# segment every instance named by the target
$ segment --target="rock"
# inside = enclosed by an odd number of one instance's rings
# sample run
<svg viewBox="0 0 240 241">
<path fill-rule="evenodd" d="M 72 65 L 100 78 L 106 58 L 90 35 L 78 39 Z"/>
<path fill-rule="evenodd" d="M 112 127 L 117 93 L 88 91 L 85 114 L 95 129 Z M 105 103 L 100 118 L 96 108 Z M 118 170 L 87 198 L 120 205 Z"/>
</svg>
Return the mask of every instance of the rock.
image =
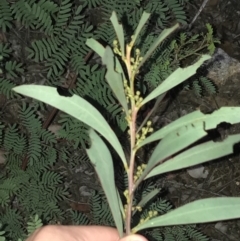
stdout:
<svg viewBox="0 0 240 241">
<path fill-rule="evenodd" d="M 225 84 L 227 80 L 231 79 L 234 83 L 240 80 L 240 62 L 237 60 L 231 57 L 223 50 L 219 48 L 218 48 L 211 59 L 206 65 L 207 65 L 208 73 L 207 77 L 213 81 L 217 86 L 221 86 Z"/>
</svg>

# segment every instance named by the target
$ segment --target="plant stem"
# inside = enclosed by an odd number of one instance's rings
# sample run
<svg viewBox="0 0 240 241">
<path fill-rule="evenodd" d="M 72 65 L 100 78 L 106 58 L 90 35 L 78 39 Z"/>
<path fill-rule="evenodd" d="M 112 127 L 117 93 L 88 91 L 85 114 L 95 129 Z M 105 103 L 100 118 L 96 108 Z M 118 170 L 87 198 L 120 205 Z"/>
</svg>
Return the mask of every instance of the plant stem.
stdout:
<svg viewBox="0 0 240 241">
<path fill-rule="evenodd" d="M 127 203 L 126 218 L 125 222 L 126 228 L 126 234 L 129 235 L 131 234 L 131 228 L 132 208 L 134 192 L 133 190 L 134 184 L 134 167 L 136 151 L 134 148 L 135 148 L 136 136 L 136 122 L 138 109 L 135 104 L 135 100 L 134 98 L 135 94 L 134 85 L 134 77 L 135 77 L 132 71 L 131 60 L 131 54 L 132 46 L 128 45 L 126 47 L 126 55 L 125 62 L 127 69 L 130 87 L 131 94 L 130 98 L 131 106 L 131 111 L 129 123 L 130 139 L 130 143 L 131 151 L 129 164 L 128 177 L 128 198 Z"/>
<path fill-rule="evenodd" d="M 135 143 L 136 137 L 136 127 L 137 109 L 136 109 L 132 111 L 132 117 L 129 128 L 130 126 L 131 149 L 130 162 L 129 166 L 128 179 L 128 193 L 129 197 L 127 206 L 126 223 L 126 233 L 127 235 L 131 234 L 131 225 L 132 207 L 134 193 L 133 189 L 134 185 L 134 166 L 135 160 L 136 150 L 134 150 Z"/>
</svg>

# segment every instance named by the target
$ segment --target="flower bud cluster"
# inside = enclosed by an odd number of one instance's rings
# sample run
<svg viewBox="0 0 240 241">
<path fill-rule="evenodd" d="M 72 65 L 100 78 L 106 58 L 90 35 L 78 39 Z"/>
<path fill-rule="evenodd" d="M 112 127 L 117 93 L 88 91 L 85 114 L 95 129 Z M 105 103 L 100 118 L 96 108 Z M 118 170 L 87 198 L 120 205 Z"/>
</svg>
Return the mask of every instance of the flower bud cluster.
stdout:
<svg viewBox="0 0 240 241">
<path fill-rule="evenodd" d="M 131 58 L 131 66 L 132 74 L 134 75 L 138 73 L 138 68 L 143 58 L 143 57 L 140 56 L 141 52 L 140 53 L 140 49 L 136 49 L 135 52 L 135 58 Z"/>
<path fill-rule="evenodd" d="M 152 133 L 154 129 L 150 126 L 152 126 L 152 122 L 150 121 L 148 121 L 146 127 L 144 127 L 141 129 L 141 133 L 139 134 L 137 134 L 136 139 L 136 146 L 140 144 L 146 137 L 148 133 Z"/>
<path fill-rule="evenodd" d="M 134 182 L 136 182 L 142 174 L 146 167 L 146 164 L 142 164 L 142 165 L 137 167 L 137 171 L 135 175 L 134 176 Z"/>
<path fill-rule="evenodd" d="M 143 217 L 140 221 L 140 225 L 141 224 L 147 221 L 152 218 L 157 216 L 158 214 L 158 212 L 156 211 L 150 211 L 149 210 L 148 215 L 145 219 Z"/>
<path fill-rule="evenodd" d="M 114 40 L 113 43 L 113 52 L 118 55 L 121 56 L 122 56 L 121 50 L 120 50 L 118 41 L 116 40 Z"/>
</svg>

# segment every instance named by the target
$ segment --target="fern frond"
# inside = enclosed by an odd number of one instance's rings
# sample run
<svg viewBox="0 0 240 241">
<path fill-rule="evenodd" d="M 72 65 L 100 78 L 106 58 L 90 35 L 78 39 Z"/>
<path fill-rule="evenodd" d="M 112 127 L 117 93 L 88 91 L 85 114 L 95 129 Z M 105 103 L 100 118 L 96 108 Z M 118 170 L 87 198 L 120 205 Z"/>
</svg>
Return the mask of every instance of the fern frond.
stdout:
<svg viewBox="0 0 240 241">
<path fill-rule="evenodd" d="M 66 26 L 71 16 L 72 6 L 71 0 L 64 0 L 60 2 L 59 10 L 55 18 L 55 23 L 53 31 L 54 35 L 57 36 L 61 34 Z"/>
<path fill-rule="evenodd" d="M 15 150 L 15 149 L 18 145 L 19 136 L 17 124 L 13 124 L 15 125 L 9 125 L 6 130 L 5 135 L 3 146 L 4 146 L 5 150 L 10 152 L 11 151 Z M 19 150 L 19 147 L 16 149 Z M 24 147 L 21 148 L 24 149 Z"/>
<path fill-rule="evenodd" d="M 4 227 L 4 231 L 7 233 L 6 237 L 11 237 L 11 239 L 16 240 L 18 240 L 18 238 L 22 238 L 24 235 L 24 230 L 22 225 L 24 222 L 23 218 L 18 210 L 11 209 L 9 208 L 5 208 L 5 211 L 3 215 L 1 215 L 0 220 L 1 218 L 1 222 L 5 228 Z"/>
<path fill-rule="evenodd" d="M 21 133 L 20 135 L 19 133 L 17 140 L 15 141 L 19 144 L 15 146 L 14 146 L 13 150 L 15 154 L 19 154 L 19 155 L 25 152 L 27 145 L 27 141 L 26 136 L 23 136 L 25 135 Z"/>
<path fill-rule="evenodd" d="M 144 219 L 148 217 L 149 213 L 149 211 L 157 211 L 159 216 L 160 215 L 167 213 L 172 207 L 170 203 L 166 200 L 164 200 L 160 198 L 157 199 L 157 200 L 150 204 L 149 204 L 148 208 L 144 210 L 141 214 L 141 220 L 142 218 Z"/>
<path fill-rule="evenodd" d="M 42 170 L 46 170 L 46 168 L 53 165 L 57 160 L 58 156 L 57 152 L 55 148 L 50 146 L 43 146 L 42 149 L 42 157 L 39 163 L 35 165 L 37 166 L 36 167 L 39 171 Z"/>
<path fill-rule="evenodd" d="M 0 29 L 4 32 L 8 31 L 7 30 L 12 28 L 12 22 L 13 18 L 12 15 L 10 8 L 9 2 L 5 0 L 1 0 L 0 3 Z"/>
<path fill-rule="evenodd" d="M 23 155 L 15 154 L 14 152 L 10 152 L 6 155 L 7 165 L 6 169 L 11 171 L 11 173 L 17 173 L 17 175 L 18 175 L 20 164 L 21 166 Z"/>
<path fill-rule="evenodd" d="M 44 143 L 51 146 L 56 143 L 57 143 L 56 137 L 55 137 L 54 133 L 53 133 L 50 131 L 43 129 L 42 129 L 39 134 L 41 138 Z"/>
<path fill-rule="evenodd" d="M 30 217 L 30 219 L 27 223 L 27 228 L 28 236 L 29 236 L 37 229 L 43 226 L 42 220 L 41 220 L 37 214 L 33 217 Z"/>
<path fill-rule="evenodd" d="M 7 61 L 5 64 L 5 69 L 7 78 L 11 79 L 16 78 L 17 78 L 19 74 L 23 74 L 24 72 L 23 66 L 22 63 L 18 63 L 15 61 Z"/>
<path fill-rule="evenodd" d="M 45 205 L 39 208 L 39 210 L 42 210 L 42 215 L 43 219 L 47 221 L 48 222 L 56 220 L 58 220 L 60 221 L 64 219 L 64 216 L 65 214 L 60 208 L 55 201 L 48 201 L 48 205 Z M 43 203 L 43 200 L 42 201 Z"/>
<path fill-rule="evenodd" d="M 48 59 L 55 53 L 58 51 L 59 47 L 62 43 L 59 38 L 56 37 L 52 38 L 44 38 L 41 40 L 33 41 L 31 44 L 32 49 L 27 47 L 26 49 L 29 53 L 28 58 L 33 59 L 35 60 L 33 61 L 39 62 Z"/>
<path fill-rule="evenodd" d="M 185 227 L 185 231 L 186 233 L 189 237 L 190 238 L 192 239 L 190 240 L 199 241 L 209 241 L 209 238 L 201 232 L 198 230 L 197 230 L 191 226 L 189 225 Z"/>
<path fill-rule="evenodd" d="M 154 240 L 160 241 L 164 241 L 162 234 L 161 230 L 160 232 L 159 229 L 154 229 L 150 231 L 146 231 L 146 235 L 149 241 L 150 240 L 151 240 L 152 237 Z"/>
<path fill-rule="evenodd" d="M 47 184 L 48 185 L 54 185 L 62 183 L 62 181 L 63 177 L 58 173 L 57 173 L 50 171 L 44 171 L 41 176 L 41 183 L 45 185 Z"/>
<path fill-rule="evenodd" d="M 83 18 L 84 20 L 84 15 L 80 15 L 83 9 L 83 7 L 81 4 L 76 10 L 73 17 L 66 28 L 64 30 L 62 33 L 62 36 L 59 36 L 61 40 L 68 41 L 71 39 L 74 39 L 75 37 L 79 32 L 81 28 L 81 27 L 84 23 Z"/>
<path fill-rule="evenodd" d="M 28 155 L 29 161 L 29 165 L 34 165 L 36 161 L 37 162 L 38 162 L 41 156 L 41 145 L 39 137 L 40 136 L 35 133 L 31 133 L 29 137 Z"/>
<path fill-rule="evenodd" d="M 94 35 L 96 39 L 100 39 L 105 42 L 111 44 L 114 42 L 112 41 L 116 39 L 116 34 L 114 28 L 112 26 L 110 21 L 108 19 L 108 21 L 103 23 L 94 31 Z"/>
<path fill-rule="evenodd" d="M 23 24 L 26 28 L 29 27 L 32 29 L 39 29 L 43 31 L 47 34 L 48 34 L 52 33 L 53 23 L 51 15 L 52 14 L 57 11 L 57 5 L 50 1 L 42 0 L 37 3 L 35 1 L 25 0 L 20 0 L 11 6 L 12 11 L 12 15 L 13 13 L 15 19 Z"/>
<path fill-rule="evenodd" d="M 16 183 L 16 179 L 14 178 L 9 178 L 2 181 L 1 180 L 0 187 L 0 204 L 3 208 L 4 207 L 8 205 L 9 205 L 10 197 L 14 194 L 15 194 L 18 189 L 18 185 Z"/>
<path fill-rule="evenodd" d="M 91 223 L 88 217 L 83 213 L 78 212 L 73 210 L 70 210 L 71 215 L 71 219 L 74 225 L 90 225 Z"/>
<path fill-rule="evenodd" d="M 64 161 L 62 162 L 67 163 L 71 154 L 70 153 L 67 149 L 68 148 L 64 147 L 59 150 L 58 151 L 58 156 L 59 160 Z"/>
<path fill-rule="evenodd" d="M 85 146 L 85 142 L 89 140 L 88 133 L 87 134 L 88 128 L 89 127 L 85 124 L 74 118 L 73 118 L 66 114 L 62 114 L 61 116 L 61 120 L 58 122 L 62 124 L 62 128 L 58 133 L 60 138 L 64 138 L 68 140 L 73 142 L 74 146 L 72 147 L 77 148 L 79 145 L 84 146 Z M 81 133 L 81 135 L 78 134 Z"/>
<path fill-rule="evenodd" d="M 76 71 L 77 73 L 81 72 L 81 70 L 85 68 L 85 63 L 84 58 L 83 56 L 78 54 L 79 53 L 76 53 L 72 55 L 71 60 L 71 66 L 75 72 Z"/>
<path fill-rule="evenodd" d="M 152 0 L 148 1 L 145 7 L 144 6 L 145 11 L 152 13 L 155 17 L 154 18 L 154 23 L 155 23 L 157 28 L 162 29 L 164 29 L 171 20 L 171 15 L 169 15 L 169 9 L 166 5 L 162 0 L 158 1 L 157 1 Z"/>
<path fill-rule="evenodd" d="M 198 97 L 200 97 L 202 92 L 202 88 L 198 81 L 196 79 L 195 82 L 194 80 L 192 84 L 194 92 Z"/>
<path fill-rule="evenodd" d="M 16 85 L 9 80 L 2 78 L 0 78 L 0 94 L 2 94 L 6 96 L 7 98 L 8 99 L 16 97 L 16 93 L 12 91 L 12 87 L 13 89 Z"/>
<path fill-rule="evenodd" d="M 58 187 L 53 185 L 49 186 L 44 185 L 43 187 L 42 185 L 42 189 L 41 191 L 44 196 L 44 199 L 47 200 L 51 201 L 56 203 L 62 200 L 67 197 L 69 193 L 68 193 L 66 188 Z M 43 203 L 43 200 L 42 201 Z"/>
<path fill-rule="evenodd" d="M 184 10 L 183 5 L 177 0 L 164 0 L 165 4 L 168 6 L 169 10 L 174 17 L 179 23 L 186 24 L 187 22 L 186 14 Z"/>
<path fill-rule="evenodd" d="M 24 102 L 21 109 L 19 113 L 19 116 L 22 121 L 22 124 L 26 127 L 29 132 L 34 133 L 39 133 L 42 127 L 41 121 L 40 120 L 36 115 L 36 109 L 35 109 L 31 106 L 26 106 L 28 105 Z"/>
<path fill-rule="evenodd" d="M 86 0 L 85 3 L 88 8 L 95 8 L 101 6 L 103 4 L 103 0 Z"/>
<path fill-rule="evenodd" d="M 1 57 L 6 58 L 10 57 L 10 52 L 11 54 L 12 50 L 9 45 L 11 45 L 7 43 L 7 44 L 0 43 L 0 56 L 3 56 Z"/>
<path fill-rule="evenodd" d="M 50 59 L 48 59 L 48 62 L 44 65 L 46 66 L 48 71 L 47 76 L 49 78 L 53 75 L 57 75 L 62 71 L 65 69 L 66 63 L 68 60 L 70 55 L 69 54 L 69 49 L 65 43 L 61 48 L 59 48 L 57 53 L 54 53 Z"/>
<path fill-rule="evenodd" d="M 209 79 L 207 77 L 203 77 L 203 76 L 199 78 L 199 80 L 204 87 L 204 88 L 210 95 L 215 94 L 217 93 L 217 89 L 213 82 Z"/>
<path fill-rule="evenodd" d="M 114 221 L 112 216 L 111 211 L 107 202 L 104 198 L 104 196 L 99 193 L 95 191 L 93 191 L 90 201 L 91 209 L 92 223 L 96 225 L 101 225 L 114 226 Z"/>
</svg>

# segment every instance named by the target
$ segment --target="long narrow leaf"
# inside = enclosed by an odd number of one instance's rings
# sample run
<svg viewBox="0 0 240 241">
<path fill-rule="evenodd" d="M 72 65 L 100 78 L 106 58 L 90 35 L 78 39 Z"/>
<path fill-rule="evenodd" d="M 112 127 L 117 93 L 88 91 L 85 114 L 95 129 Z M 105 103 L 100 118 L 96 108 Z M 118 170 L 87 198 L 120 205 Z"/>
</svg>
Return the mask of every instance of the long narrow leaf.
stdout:
<svg viewBox="0 0 240 241">
<path fill-rule="evenodd" d="M 239 142 L 240 142 L 240 134 L 236 134 L 236 135 L 227 136 L 229 137 L 223 141 L 219 142 L 208 141 L 208 142 L 199 145 L 191 148 L 187 150 L 173 158 L 160 165 L 155 167 L 147 176 L 145 179 L 161 174 L 193 166 L 216 159 L 223 156 L 233 153 L 233 145 Z"/>
<path fill-rule="evenodd" d="M 106 76 L 105 76 L 109 85 L 114 93 L 120 104 L 121 104 L 127 114 L 128 109 L 127 105 L 127 101 L 125 95 L 123 84 L 123 79 L 126 79 L 125 74 L 119 61 L 114 55 L 110 47 L 107 46 L 105 49 L 100 43 L 95 40 L 91 38 L 86 41 L 86 44 L 96 52 L 102 59 L 103 64 L 107 66 L 107 71 Z"/>
<path fill-rule="evenodd" d="M 56 88 L 46 86 L 36 85 L 24 85 L 13 88 L 14 91 L 20 94 L 36 99 L 52 106 L 72 116 L 86 124 L 96 130 L 106 138 L 116 151 L 119 155 L 123 162 L 125 168 L 127 165 L 126 159 L 121 145 L 118 139 L 113 131 L 109 125 L 97 109 L 88 102 L 82 98 L 76 95 L 69 97 L 60 96 L 57 92 Z"/>
<path fill-rule="evenodd" d="M 158 194 L 159 194 L 159 193 L 161 189 L 159 188 L 160 189 L 155 189 L 149 193 L 143 198 L 142 199 L 137 205 L 137 207 L 141 207 L 141 208 L 145 206 L 148 202 Z M 135 209 L 132 214 L 133 216 L 137 211 L 137 209 Z"/>
<path fill-rule="evenodd" d="M 127 103 L 127 101 L 123 85 L 123 74 L 122 76 L 123 71 L 121 66 L 118 62 L 118 64 L 117 68 L 119 72 L 116 71 L 115 64 L 115 60 L 118 61 L 116 57 L 114 55 L 112 50 L 108 45 L 105 50 L 104 57 L 103 55 L 102 62 L 107 66 L 107 70 L 106 77 L 107 81 L 114 93 L 116 97 L 121 104 L 125 111 L 126 114 L 128 110 Z"/>
<path fill-rule="evenodd" d="M 137 206 L 142 207 L 143 207 L 153 198 L 160 192 L 161 188 L 157 188 L 153 190 L 144 197 L 142 199 L 137 205 Z M 134 211 L 133 214 L 135 213 Z"/>
<path fill-rule="evenodd" d="M 151 46 L 143 58 L 139 66 L 138 67 L 139 70 L 140 68 L 146 61 L 156 49 L 165 39 L 179 27 L 179 24 L 177 24 L 172 27 L 164 30 L 163 30 L 159 36 Z"/>
<path fill-rule="evenodd" d="M 119 206 L 120 210 L 122 214 L 123 219 L 125 219 L 125 213 L 121 199 L 120 195 L 118 190 L 117 189 L 117 194 Z"/>
<path fill-rule="evenodd" d="M 196 63 L 192 65 L 185 68 L 179 68 L 176 70 L 166 79 L 155 89 L 143 100 L 142 105 L 146 104 L 146 103 L 164 93 L 183 82 L 184 81 L 196 73 L 196 70 L 202 65 L 204 61 L 208 60 L 211 57 L 208 55 L 203 55 Z"/>
<path fill-rule="evenodd" d="M 113 11 L 110 19 L 115 30 L 115 32 L 117 36 L 121 50 L 122 54 L 122 56 L 125 56 L 125 49 L 124 34 L 122 24 L 119 24 L 117 16 L 115 11 Z"/>
<path fill-rule="evenodd" d="M 176 153 L 182 150 L 203 137 L 207 135 L 207 132 L 205 132 L 203 122 L 199 122 L 195 124 L 196 125 L 190 124 L 186 126 L 182 126 L 179 130 L 174 131 L 168 135 L 157 145 L 152 154 L 147 164 L 146 168 L 139 179 L 136 185 L 157 165 L 165 160 L 165 159 L 170 157 Z"/>
<path fill-rule="evenodd" d="M 210 114 L 204 114 L 200 111 L 199 110 L 186 115 L 176 120 L 168 125 L 157 131 L 145 139 L 144 141 L 139 144 L 138 148 L 139 148 L 147 144 L 161 139 L 169 133 L 181 127 L 181 126 L 186 125 L 200 121 L 204 121 L 205 125 L 205 130 L 209 130 L 215 128 L 216 126 L 222 122 L 226 122 L 231 124 L 235 124 L 240 122 L 240 107 L 223 107 L 219 109 Z"/>
<path fill-rule="evenodd" d="M 103 57 L 105 52 L 105 49 L 99 42 L 92 38 L 88 38 L 90 39 L 87 39 L 86 44 L 88 46 L 93 50 L 101 57 Z"/>
<path fill-rule="evenodd" d="M 144 12 L 143 13 L 140 20 L 138 25 L 135 31 L 132 39 L 132 43 L 134 44 L 136 40 L 137 39 L 140 32 L 145 24 L 149 18 L 150 17 L 150 13 Z"/>
<path fill-rule="evenodd" d="M 135 227 L 132 231 L 135 233 L 139 231 L 144 229 L 157 227 L 164 226 L 176 225 L 191 224 L 201 223 L 214 222 L 220 220 L 228 220 L 233 219 L 240 218 L 240 197 L 220 197 L 218 198 L 209 198 L 195 201 L 185 205 L 170 212 L 166 214 L 149 220 Z"/>
<path fill-rule="evenodd" d="M 89 133 L 91 141 L 91 148 L 86 150 L 90 160 L 94 167 L 97 173 L 103 189 L 107 198 L 113 217 L 117 228 L 121 236 L 123 235 L 123 223 L 121 213 L 120 204 L 122 207 L 121 201 L 118 196 L 117 190 L 115 185 L 113 163 L 111 155 L 106 145 L 103 141 L 93 129 L 90 129 Z"/>
</svg>

